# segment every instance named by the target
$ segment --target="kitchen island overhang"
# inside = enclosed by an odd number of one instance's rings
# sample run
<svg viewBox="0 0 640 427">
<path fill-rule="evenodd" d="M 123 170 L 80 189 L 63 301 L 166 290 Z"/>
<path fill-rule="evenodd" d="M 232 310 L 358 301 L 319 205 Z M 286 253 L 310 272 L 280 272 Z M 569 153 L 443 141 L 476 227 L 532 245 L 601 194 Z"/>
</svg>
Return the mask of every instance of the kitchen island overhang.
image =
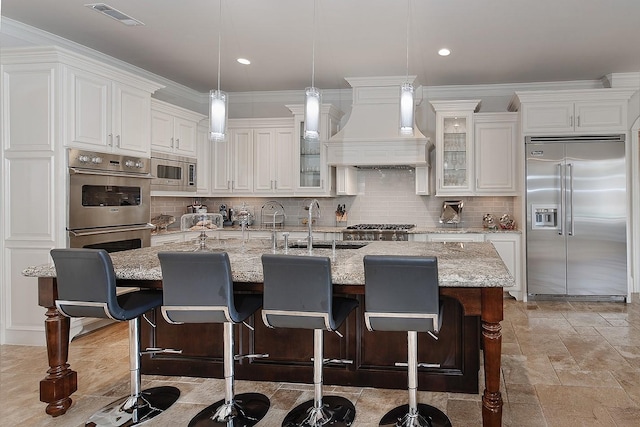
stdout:
<svg viewBox="0 0 640 427">
<path fill-rule="evenodd" d="M 406 388 L 406 371 L 393 365 L 406 359 L 406 333 L 368 332 L 364 326 L 364 279 L 363 256 L 369 254 L 421 255 L 438 257 L 440 290 L 447 311 L 439 341 L 434 341 L 424 333 L 418 345 L 420 362 L 441 364 L 440 368 L 420 369 L 420 389 L 477 393 L 480 340 L 484 351 L 485 387 L 482 400 L 484 425 L 500 425 L 502 401 L 499 391 L 501 331 L 503 288 L 512 286 L 514 282 L 491 243 L 475 243 L 373 242 L 360 249 L 337 250 L 335 257 L 330 249 L 314 249 L 313 255 L 332 257 L 332 277 L 335 293 L 353 295 L 360 300 L 361 306 L 347 320 L 341 329 L 343 339 L 332 333 L 326 333 L 326 356 L 339 362 L 353 362 L 329 364 L 325 371 L 326 384 Z M 183 348 L 183 355 L 167 355 L 145 356 L 142 367 L 144 373 L 150 374 L 222 377 L 222 349 L 219 338 L 223 335 L 218 325 L 167 325 L 158 312 L 151 315 L 157 330 L 145 325 L 142 338 L 142 346 Z M 239 362 L 236 371 L 237 379 L 301 382 L 307 383 L 312 379 L 308 331 L 267 329 L 258 318 L 253 323 L 255 332 L 237 324 L 237 347 L 240 353 L 270 353 L 270 358 Z M 75 374 L 67 365 L 68 337 L 68 322 L 55 309 L 55 271 L 51 265 L 25 269 L 24 275 L 39 277 L 39 304 L 47 309 L 46 327 L 50 369 L 46 378 L 41 381 L 41 400 L 49 403 L 47 412 L 53 415 L 65 413 L 76 385 Z M 196 249 L 193 243 L 177 243 L 111 254 L 120 286 L 161 287 L 162 279 L 157 253 L 163 251 L 184 251 Z M 249 241 L 244 244 L 234 241 L 213 241 L 210 250 L 228 252 L 231 260 L 233 278 L 238 290 L 249 292 L 262 292 L 261 254 L 271 252 L 270 246 L 261 241 Z M 289 249 L 290 254 L 308 256 L 307 249 Z"/>
</svg>

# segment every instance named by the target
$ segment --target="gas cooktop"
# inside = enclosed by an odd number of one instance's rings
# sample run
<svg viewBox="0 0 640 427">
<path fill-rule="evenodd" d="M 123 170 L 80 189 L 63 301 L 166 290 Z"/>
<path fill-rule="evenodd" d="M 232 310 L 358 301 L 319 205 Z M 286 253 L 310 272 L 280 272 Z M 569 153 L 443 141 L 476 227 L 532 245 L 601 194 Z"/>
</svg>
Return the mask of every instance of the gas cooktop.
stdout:
<svg viewBox="0 0 640 427">
<path fill-rule="evenodd" d="M 345 227 L 350 230 L 392 230 L 396 231 L 403 230 L 409 230 L 415 227 L 415 224 L 358 224 Z"/>
</svg>

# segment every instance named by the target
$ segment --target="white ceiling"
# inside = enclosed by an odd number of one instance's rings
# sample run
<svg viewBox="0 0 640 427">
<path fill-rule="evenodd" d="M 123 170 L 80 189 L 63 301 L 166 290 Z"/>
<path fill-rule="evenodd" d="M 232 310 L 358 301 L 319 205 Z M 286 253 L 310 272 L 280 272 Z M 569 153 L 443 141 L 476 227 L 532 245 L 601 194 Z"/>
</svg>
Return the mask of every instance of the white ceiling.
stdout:
<svg viewBox="0 0 640 427">
<path fill-rule="evenodd" d="M 418 83 L 429 86 L 586 80 L 596 80 L 612 72 L 640 72 L 640 0 L 409 0 L 411 9 L 409 44 L 409 74 L 418 76 Z M 85 7 L 91 0 L 1 0 L 1 15 L 87 46 L 201 92 L 217 88 L 219 0 L 106 0 L 107 4 L 143 22 L 145 26 L 129 27 Z M 285 90 L 297 90 L 311 85 L 314 0 L 222 0 L 222 50 L 221 89 L 230 92 Z M 348 88 L 343 77 L 401 75 L 406 74 L 407 0 L 316 0 L 315 86 L 321 89 Z M 445 46 L 453 51 L 448 58 L 439 57 L 436 51 Z M 251 59 L 252 64 L 244 67 L 234 60 L 241 56 Z"/>
</svg>

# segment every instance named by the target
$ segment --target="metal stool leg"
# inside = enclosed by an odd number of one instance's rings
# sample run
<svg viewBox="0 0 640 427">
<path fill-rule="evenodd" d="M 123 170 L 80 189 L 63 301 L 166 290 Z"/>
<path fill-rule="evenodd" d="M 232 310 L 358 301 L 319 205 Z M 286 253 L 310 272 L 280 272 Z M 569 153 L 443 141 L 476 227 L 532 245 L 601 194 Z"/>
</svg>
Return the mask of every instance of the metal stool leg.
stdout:
<svg viewBox="0 0 640 427">
<path fill-rule="evenodd" d="M 233 323 L 224 322 L 224 366 L 225 388 L 225 398 L 209 406 L 196 415 L 189 423 L 188 427 L 215 426 L 249 427 L 254 425 L 266 415 L 270 405 L 269 399 L 264 395 L 257 393 L 247 393 L 235 395 L 234 390 L 234 365 L 235 357 L 234 348 Z"/>
<path fill-rule="evenodd" d="M 282 424 L 283 427 L 303 426 L 308 427 L 333 426 L 351 426 L 355 417 L 355 407 L 348 399 L 338 396 L 329 396 L 323 397 L 322 387 L 323 383 L 322 371 L 324 362 L 323 359 L 323 329 L 316 329 L 314 332 L 314 399 L 301 404 L 296 407 L 287 414 Z"/>
<path fill-rule="evenodd" d="M 179 389 L 169 386 L 152 388 L 141 391 L 140 356 L 140 318 L 137 317 L 129 321 L 129 335 L 130 385 L 131 389 L 130 395 L 113 402 L 91 416 L 85 426 L 131 426 L 143 423 L 157 416 L 178 400 L 180 393 Z"/>
<path fill-rule="evenodd" d="M 409 404 L 397 407 L 387 413 L 380 421 L 379 426 L 416 427 L 451 427 L 450 421 L 446 415 L 437 408 L 430 405 L 422 404 L 417 403 L 418 367 L 417 358 L 417 331 L 408 331 L 407 339 L 408 345 L 408 382 Z"/>
</svg>

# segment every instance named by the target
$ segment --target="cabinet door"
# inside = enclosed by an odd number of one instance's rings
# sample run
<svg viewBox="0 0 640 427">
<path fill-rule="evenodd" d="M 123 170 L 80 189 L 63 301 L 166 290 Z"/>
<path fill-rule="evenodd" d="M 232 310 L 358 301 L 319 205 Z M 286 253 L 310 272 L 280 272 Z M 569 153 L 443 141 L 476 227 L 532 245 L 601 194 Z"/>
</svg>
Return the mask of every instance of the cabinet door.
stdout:
<svg viewBox="0 0 640 427">
<path fill-rule="evenodd" d="M 475 170 L 476 177 L 475 188 L 475 193 L 485 195 L 493 194 L 500 195 L 516 195 L 516 177 L 515 172 L 516 160 L 515 156 L 516 124 L 514 120 L 513 122 L 480 123 L 475 123 L 474 144 Z"/>
<path fill-rule="evenodd" d="M 276 144 L 275 143 L 275 131 L 272 129 L 253 129 L 253 145 L 255 162 L 254 175 L 254 181 L 253 188 L 256 193 L 270 193 L 274 192 L 274 177 L 273 173 L 275 160 L 277 153 L 275 153 Z"/>
<path fill-rule="evenodd" d="M 471 178 L 473 170 L 473 153 L 471 145 L 473 138 L 472 112 L 448 113 L 437 113 L 437 147 L 436 152 L 438 169 L 437 174 L 437 195 L 466 195 L 472 193 L 472 187 Z"/>
<path fill-rule="evenodd" d="M 575 126 L 576 130 L 587 131 L 615 131 L 626 132 L 627 102 L 621 102 L 617 101 L 609 102 L 585 102 L 575 102 Z"/>
<path fill-rule="evenodd" d="M 232 154 L 231 143 L 231 132 L 229 132 L 226 140 L 222 141 L 211 142 L 211 162 L 212 166 L 211 175 L 211 189 L 212 193 L 221 194 L 227 194 L 231 192 L 231 158 Z"/>
<path fill-rule="evenodd" d="M 173 116 L 167 113 L 161 111 L 151 110 L 151 148 L 156 151 L 171 153 L 173 150 L 174 143 L 173 134 L 173 126 L 174 128 Z"/>
<path fill-rule="evenodd" d="M 275 130 L 275 158 L 273 163 L 274 171 L 274 188 L 279 193 L 292 193 L 294 189 L 294 167 L 295 137 L 293 128 L 280 128 Z"/>
<path fill-rule="evenodd" d="M 192 121 L 177 117 L 174 117 L 174 136 L 175 140 L 174 147 L 177 154 L 193 157 L 196 155 L 196 133 L 197 123 Z"/>
<path fill-rule="evenodd" d="M 250 129 L 235 129 L 230 132 L 232 146 L 231 167 L 231 187 L 232 193 L 249 193 L 253 191 L 253 131 Z"/>
<path fill-rule="evenodd" d="M 521 254 L 520 245 L 520 238 L 519 234 L 501 233 L 495 234 L 486 234 L 486 241 L 492 242 L 496 250 L 509 271 L 514 278 L 515 282 L 514 288 L 504 288 L 513 296 L 519 300 L 523 300 L 524 294 L 520 277 L 520 267 L 521 263 L 520 258 Z"/>
<path fill-rule="evenodd" d="M 74 145 L 79 145 L 90 149 L 105 150 L 113 143 L 111 131 L 110 115 L 111 103 L 111 84 L 109 80 L 90 73 L 71 69 L 69 71 L 70 105 L 68 109 L 69 117 L 70 143 Z"/>
<path fill-rule="evenodd" d="M 523 133 L 534 133 L 538 132 L 542 133 L 557 132 L 572 132 L 574 129 L 574 106 L 572 102 L 545 102 L 541 103 L 531 103 L 523 104 L 522 111 L 522 119 Z"/>
<path fill-rule="evenodd" d="M 130 87 L 118 84 L 114 84 L 113 89 L 114 93 L 113 100 L 113 129 L 115 141 L 114 148 L 123 153 L 137 155 L 143 154 L 148 156 L 150 152 L 150 94 L 146 92 Z"/>
</svg>

